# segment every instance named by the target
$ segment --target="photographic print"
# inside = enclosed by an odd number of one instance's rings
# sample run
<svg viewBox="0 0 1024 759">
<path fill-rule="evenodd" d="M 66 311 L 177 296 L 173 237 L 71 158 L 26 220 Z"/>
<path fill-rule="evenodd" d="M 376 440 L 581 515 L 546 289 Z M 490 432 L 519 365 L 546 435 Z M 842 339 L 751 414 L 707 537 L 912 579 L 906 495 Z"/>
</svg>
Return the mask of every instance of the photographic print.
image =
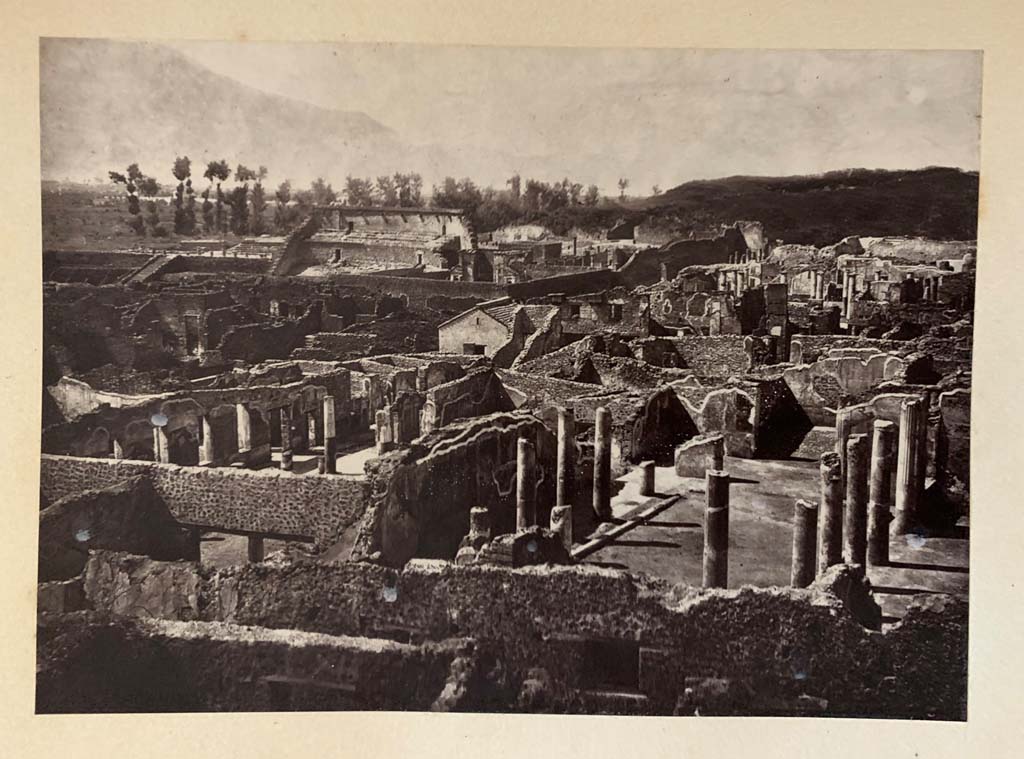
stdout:
<svg viewBox="0 0 1024 759">
<path fill-rule="evenodd" d="M 40 40 L 43 357 L 36 698 L 37 713 L 370 711 L 849 717 L 966 721 L 972 356 L 979 185 L 981 51 L 580 48 L 236 41 L 153 41 L 49 37 Z"/>
</svg>

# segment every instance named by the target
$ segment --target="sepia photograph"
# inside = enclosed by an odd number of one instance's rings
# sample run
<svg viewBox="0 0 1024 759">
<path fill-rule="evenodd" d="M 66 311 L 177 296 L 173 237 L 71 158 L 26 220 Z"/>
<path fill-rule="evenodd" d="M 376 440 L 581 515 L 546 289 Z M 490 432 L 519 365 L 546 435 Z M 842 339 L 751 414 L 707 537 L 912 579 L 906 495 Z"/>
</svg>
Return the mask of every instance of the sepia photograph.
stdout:
<svg viewBox="0 0 1024 759">
<path fill-rule="evenodd" d="M 967 719 L 973 334 L 978 240 L 983 51 L 975 50 L 578 47 L 342 42 L 44 37 L 38 43 L 42 290 L 41 419 L 34 703 L 36 714 L 377 711 L 676 716 L 840 717 L 962 722 Z"/>
</svg>

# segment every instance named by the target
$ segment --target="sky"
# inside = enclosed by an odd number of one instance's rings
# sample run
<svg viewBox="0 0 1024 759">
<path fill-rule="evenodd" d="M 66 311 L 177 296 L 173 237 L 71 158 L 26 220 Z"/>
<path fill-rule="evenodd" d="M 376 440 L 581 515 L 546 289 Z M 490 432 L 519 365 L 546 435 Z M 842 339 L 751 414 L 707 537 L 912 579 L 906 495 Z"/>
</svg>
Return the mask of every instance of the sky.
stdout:
<svg viewBox="0 0 1024 759">
<path fill-rule="evenodd" d="M 171 45 L 197 63 L 250 86 L 332 109 L 362 111 L 394 130 L 403 141 L 414 146 L 440 145 L 485 156 L 480 181 L 490 182 L 515 170 L 549 166 L 551 180 L 566 173 L 607 186 L 626 171 L 636 192 L 657 184 L 663 189 L 688 180 L 735 175 L 792 175 L 846 168 L 907 169 L 938 165 L 978 170 L 982 55 L 971 51 L 809 51 L 525 48 L 333 43 L 184 42 Z"/>
</svg>

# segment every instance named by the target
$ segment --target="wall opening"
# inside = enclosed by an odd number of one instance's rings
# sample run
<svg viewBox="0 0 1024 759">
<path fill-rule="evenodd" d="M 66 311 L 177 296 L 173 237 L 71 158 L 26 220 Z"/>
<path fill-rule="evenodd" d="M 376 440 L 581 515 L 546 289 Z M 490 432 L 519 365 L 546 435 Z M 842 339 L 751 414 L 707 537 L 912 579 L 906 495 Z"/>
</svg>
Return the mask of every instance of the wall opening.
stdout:
<svg viewBox="0 0 1024 759">
<path fill-rule="evenodd" d="M 639 643 L 630 641 L 604 640 L 589 640 L 584 643 L 583 656 L 582 684 L 586 689 L 625 692 L 639 692 Z"/>
<path fill-rule="evenodd" d="M 463 346 L 463 355 L 484 355 L 485 353 L 486 346 L 478 344 L 466 343 Z"/>
</svg>

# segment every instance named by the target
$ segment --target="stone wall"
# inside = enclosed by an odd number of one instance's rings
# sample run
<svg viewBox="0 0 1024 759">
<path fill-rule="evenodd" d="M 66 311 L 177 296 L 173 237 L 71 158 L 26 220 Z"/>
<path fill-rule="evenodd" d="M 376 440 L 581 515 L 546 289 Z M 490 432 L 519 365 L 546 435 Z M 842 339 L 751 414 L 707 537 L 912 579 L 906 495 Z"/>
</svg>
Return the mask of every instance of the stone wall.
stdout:
<svg viewBox="0 0 1024 759">
<path fill-rule="evenodd" d="M 720 377 L 745 373 L 748 368 L 749 359 L 744 346 L 744 337 L 739 335 L 724 335 L 720 336 L 685 336 L 670 339 L 682 361 L 681 367 L 691 369 L 699 375 Z"/>
<path fill-rule="evenodd" d="M 185 467 L 147 462 L 42 455 L 41 492 L 48 503 L 82 491 L 110 486 L 134 476 L 142 476 L 150 483 L 155 498 L 179 523 L 208 529 L 249 534 L 273 535 L 312 541 L 323 549 L 338 541 L 344 531 L 358 522 L 366 508 L 365 482 L 361 479 L 338 476 L 300 475 L 273 469 L 251 471 L 228 468 Z"/>
<path fill-rule="evenodd" d="M 533 441 L 537 449 L 537 485 L 538 523 L 546 524 L 555 493 L 555 436 L 540 420 L 525 414 L 499 413 L 451 424 L 424 435 L 409 447 L 377 458 L 367 465 L 369 505 L 352 552 L 354 558 L 378 555 L 383 563 L 398 566 L 414 557 L 451 559 L 468 530 L 470 508 L 487 506 L 494 534 L 514 532 L 515 524 L 517 439 L 522 435 Z"/>
<path fill-rule="evenodd" d="M 401 572 L 364 563 L 245 566 L 201 573 L 192 568 L 196 611 L 205 621 L 254 626 L 257 642 L 265 629 L 293 628 L 333 636 L 401 637 L 413 642 L 467 638 L 474 642 L 462 665 L 476 676 L 465 680 L 463 709 L 670 714 L 816 715 L 961 720 L 966 719 L 967 603 L 949 596 L 918 596 L 902 620 L 884 633 L 876 632 L 879 615 L 868 585 L 853 567 L 836 566 L 806 589 L 755 588 L 702 590 L 595 566 L 554 566 L 513 569 L 493 566 L 459 566 L 437 561 L 412 561 Z M 91 602 L 101 611 L 117 611 L 113 588 L 143 581 L 135 558 L 121 555 L 95 554 L 84 585 Z M 209 699 L 207 688 L 240 688 L 233 657 L 227 657 L 192 689 Z M 181 605 L 189 615 L 192 604 L 183 593 Z M 84 693 L 102 694 L 105 689 L 83 688 Z"/>
<path fill-rule="evenodd" d="M 806 363 L 783 369 L 782 376 L 800 406 L 816 426 L 832 426 L 835 422 L 835 411 L 842 406 L 843 397 L 859 395 L 885 382 L 902 377 L 907 365 L 906 359 L 887 353 L 874 353 L 871 348 L 853 351 L 853 355 L 838 354 L 823 356 L 812 363 Z"/>
<path fill-rule="evenodd" d="M 41 581 L 73 578 L 81 573 L 85 566 L 89 550 L 103 549 L 142 554 L 163 560 L 198 559 L 191 547 L 186 533 L 155 495 L 148 479 L 143 476 L 133 476 L 105 487 L 69 494 L 43 509 L 39 518 L 39 577 Z"/>
<path fill-rule="evenodd" d="M 515 406 L 509 397 L 497 375 L 489 368 L 481 368 L 470 372 L 464 376 L 446 383 L 437 385 L 426 391 L 426 398 L 422 411 L 421 428 L 423 432 L 429 432 L 459 419 L 478 417 L 493 413 L 514 410 Z"/>
<path fill-rule="evenodd" d="M 791 356 L 793 352 L 793 344 L 799 342 L 800 359 L 801 363 L 811 363 L 828 354 L 829 350 L 841 348 L 875 348 L 879 353 L 897 350 L 906 347 L 906 343 L 901 341 L 850 336 L 825 334 L 819 335 L 807 335 L 799 334 L 793 336 L 791 342 Z"/>
<path fill-rule="evenodd" d="M 230 624 L 137 619 L 82 612 L 42 617 L 38 629 L 39 659 L 45 663 L 37 678 L 37 713 L 253 711 L 428 710 L 443 691 L 458 649 L 458 641 L 417 645 L 354 637 L 269 629 L 255 630 Z"/>
</svg>

